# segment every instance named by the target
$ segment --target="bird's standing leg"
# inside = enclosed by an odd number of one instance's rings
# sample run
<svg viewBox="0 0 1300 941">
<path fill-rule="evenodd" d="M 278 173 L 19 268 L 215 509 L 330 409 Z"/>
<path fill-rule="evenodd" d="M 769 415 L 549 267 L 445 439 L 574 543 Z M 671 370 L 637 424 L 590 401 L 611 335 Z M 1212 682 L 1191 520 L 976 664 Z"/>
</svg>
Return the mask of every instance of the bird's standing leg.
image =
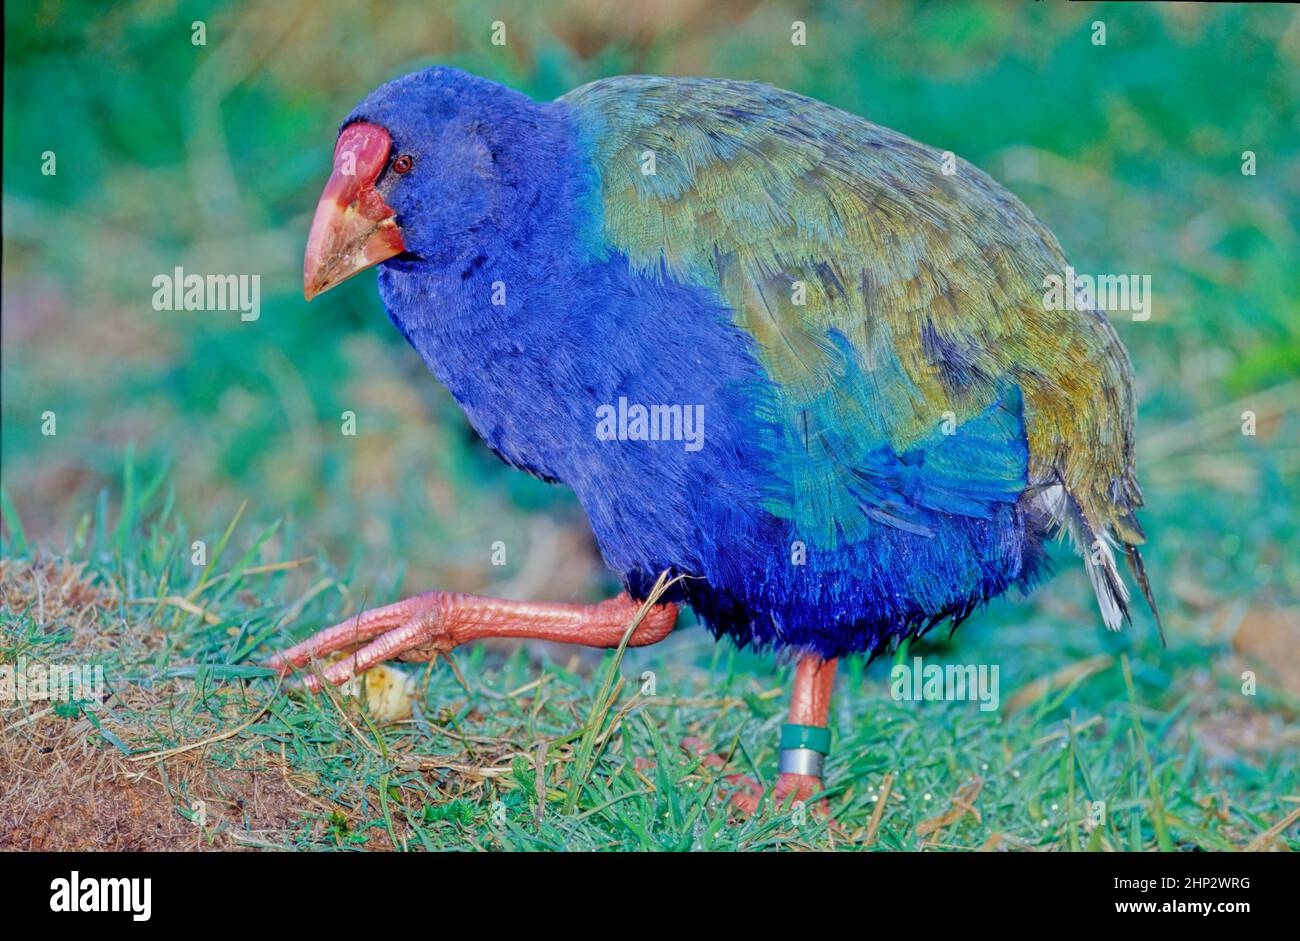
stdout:
<svg viewBox="0 0 1300 941">
<path fill-rule="evenodd" d="M 828 712 L 837 663 L 835 659 L 825 660 L 814 654 L 804 654 L 797 664 L 787 723 L 782 727 L 781 741 L 780 774 L 772 793 L 779 806 L 790 798 L 805 802 L 823 789 L 821 774 L 824 756 L 829 752 Z M 725 777 L 739 788 L 732 796 L 732 803 L 745 814 L 755 814 L 763 798 L 763 790 L 757 782 L 745 775 L 733 774 Z M 682 743 L 687 750 L 702 756 L 705 764 L 714 767 L 725 767 L 725 758 L 708 752 L 708 747 L 699 739 L 689 738 Z M 816 808 L 823 813 L 828 811 L 824 800 Z"/>
<path fill-rule="evenodd" d="M 605 648 L 617 647 L 643 605 L 626 594 L 592 605 L 509 601 L 456 593 L 433 591 L 368 611 L 318 633 L 271 658 L 266 665 L 285 673 L 340 650 L 351 654 L 323 670 L 323 678 L 336 686 L 386 660 L 427 661 L 466 642 L 491 637 L 519 637 Z M 652 605 L 630 636 L 629 646 L 644 646 L 660 641 L 672 631 L 678 608 L 672 603 Z M 306 674 L 303 684 L 315 691 L 321 685 L 317 674 Z"/>
</svg>

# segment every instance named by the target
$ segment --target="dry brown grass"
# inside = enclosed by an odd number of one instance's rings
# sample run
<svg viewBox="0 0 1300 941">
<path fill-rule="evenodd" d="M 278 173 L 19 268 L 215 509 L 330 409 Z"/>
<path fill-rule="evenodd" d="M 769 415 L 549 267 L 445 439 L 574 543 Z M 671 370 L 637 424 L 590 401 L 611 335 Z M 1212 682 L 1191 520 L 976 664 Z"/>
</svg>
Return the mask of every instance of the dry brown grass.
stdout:
<svg viewBox="0 0 1300 941">
<path fill-rule="evenodd" d="M 169 850 L 287 848 L 303 836 L 320 841 L 329 827 L 344 832 L 360 822 L 356 810 L 316 797 L 317 781 L 291 769 L 287 761 L 251 740 L 232 751 L 203 746 L 142 760 L 109 745 L 87 716 L 69 718 L 37 703 L 0 703 L 0 850 Z M 115 616 L 116 589 L 85 576 L 84 568 L 50 560 L 31 563 L 0 558 L 0 609 L 12 613 L 28 609 L 42 630 L 68 632 L 71 638 L 60 649 L 60 660 L 92 663 L 111 651 L 127 662 L 141 662 L 162 643 L 162 635 L 142 618 L 129 621 Z M 178 723 L 171 707 L 183 697 L 180 679 L 143 685 L 129 684 L 113 689 L 97 716 L 111 712 L 113 733 L 135 751 L 157 741 L 155 724 Z M 188 741 L 203 741 L 202 732 L 233 726 L 251 716 L 257 705 L 229 698 L 204 727 L 195 715 L 184 716 L 186 728 L 169 730 Z M 372 849 L 392 845 L 377 834 L 367 842 Z"/>
</svg>

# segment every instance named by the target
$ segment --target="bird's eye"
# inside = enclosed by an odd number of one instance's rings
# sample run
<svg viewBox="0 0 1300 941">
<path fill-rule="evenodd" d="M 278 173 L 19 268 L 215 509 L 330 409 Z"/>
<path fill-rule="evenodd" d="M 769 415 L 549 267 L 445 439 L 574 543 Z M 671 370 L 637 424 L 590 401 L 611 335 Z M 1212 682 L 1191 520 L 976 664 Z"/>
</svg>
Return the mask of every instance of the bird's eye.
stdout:
<svg viewBox="0 0 1300 941">
<path fill-rule="evenodd" d="M 393 170 L 399 174 L 404 174 L 410 171 L 413 165 L 413 158 L 409 155 L 404 154 L 397 157 L 393 164 Z"/>
</svg>

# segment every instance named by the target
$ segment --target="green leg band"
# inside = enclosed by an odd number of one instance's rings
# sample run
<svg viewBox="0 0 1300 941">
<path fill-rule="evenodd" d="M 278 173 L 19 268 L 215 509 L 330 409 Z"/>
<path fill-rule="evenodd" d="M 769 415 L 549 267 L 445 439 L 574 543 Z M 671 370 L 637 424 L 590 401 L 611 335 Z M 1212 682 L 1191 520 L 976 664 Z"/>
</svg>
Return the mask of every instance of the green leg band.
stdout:
<svg viewBox="0 0 1300 941">
<path fill-rule="evenodd" d="M 782 725 L 780 740 L 780 747 L 782 751 L 799 749 L 804 750 L 810 750 L 825 755 L 829 753 L 831 740 L 830 730 L 825 727 L 786 723 Z"/>
</svg>

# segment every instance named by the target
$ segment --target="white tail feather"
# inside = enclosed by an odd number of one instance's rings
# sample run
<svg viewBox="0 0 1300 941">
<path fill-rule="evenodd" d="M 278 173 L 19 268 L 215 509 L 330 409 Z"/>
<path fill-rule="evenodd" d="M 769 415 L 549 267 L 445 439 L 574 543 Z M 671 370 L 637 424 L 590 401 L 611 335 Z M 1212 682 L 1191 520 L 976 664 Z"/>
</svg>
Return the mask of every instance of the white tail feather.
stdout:
<svg viewBox="0 0 1300 941">
<path fill-rule="evenodd" d="M 1077 554 L 1082 557 L 1097 599 L 1102 618 L 1108 629 L 1115 631 L 1119 630 L 1125 618 L 1129 596 L 1129 591 L 1118 570 L 1110 536 L 1105 533 L 1094 535 L 1064 487 L 1060 484 L 1042 490 L 1033 500 L 1034 507 L 1045 516 L 1054 532 L 1066 531 Z"/>
</svg>

